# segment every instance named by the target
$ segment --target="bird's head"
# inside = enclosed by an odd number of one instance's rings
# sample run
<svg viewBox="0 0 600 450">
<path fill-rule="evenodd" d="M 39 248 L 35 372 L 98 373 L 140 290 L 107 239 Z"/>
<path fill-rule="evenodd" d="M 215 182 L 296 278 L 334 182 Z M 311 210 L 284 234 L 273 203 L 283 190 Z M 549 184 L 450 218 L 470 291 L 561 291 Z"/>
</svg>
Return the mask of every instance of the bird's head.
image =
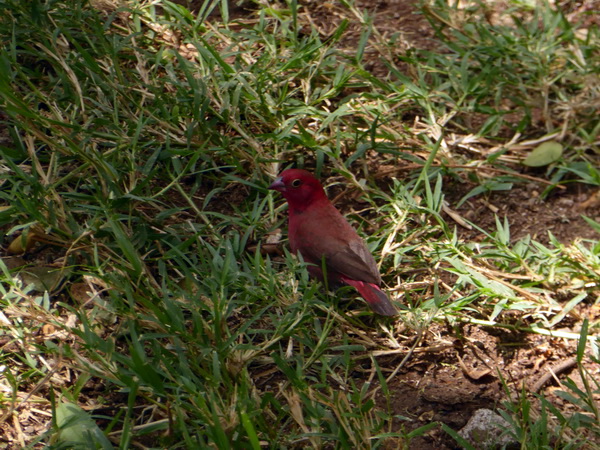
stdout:
<svg viewBox="0 0 600 450">
<path fill-rule="evenodd" d="M 282 172 L 268 188 L 281 192 L 292 208 L 303 209 L 307 206 L 315 202 L 323 199 L 327 200 L 324 190 L 318 179 L 308 172 L 300 169 L 289 169 Z"/>
</svg>

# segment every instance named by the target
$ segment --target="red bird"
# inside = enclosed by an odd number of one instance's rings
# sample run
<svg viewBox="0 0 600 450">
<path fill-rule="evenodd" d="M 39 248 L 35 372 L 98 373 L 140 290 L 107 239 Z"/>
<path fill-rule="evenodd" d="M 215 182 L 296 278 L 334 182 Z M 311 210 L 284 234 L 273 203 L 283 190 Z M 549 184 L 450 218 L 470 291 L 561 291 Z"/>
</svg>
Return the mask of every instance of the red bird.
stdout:
<svg viewBox="0 0 600 450">
<path fill-rule="evenodd" d="M 374 259 L 363 241 L 347 221 L 328 199 L 320 182 L 308 171 L 296 169 L 287 169 L 268 188 L 282 192 L 288 203 L 289 209 L 289 240 L 292 251 L 300 253 L 305 261 L 309 263 L 308 269 L 310 274 L 323 281 L 322 265 L 324 260 L 328 282 L 334 285 L 342 283 L 354 286 L 376 313 L 387 316 L 397 315 L 397 311 L 386 295 L 379 287 L 382 281 Z"/>
</svg>

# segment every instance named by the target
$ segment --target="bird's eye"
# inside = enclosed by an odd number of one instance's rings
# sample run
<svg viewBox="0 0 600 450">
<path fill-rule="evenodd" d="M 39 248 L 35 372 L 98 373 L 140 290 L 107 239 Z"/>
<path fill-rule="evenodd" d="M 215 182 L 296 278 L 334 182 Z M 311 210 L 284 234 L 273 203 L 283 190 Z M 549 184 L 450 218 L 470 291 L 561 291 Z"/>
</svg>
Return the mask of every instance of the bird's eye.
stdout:
<svg viewBox="0 0 600 450">
<path fill-rule="evenodd" d="M 291 186 L 297 188 L 295 187 L 299 187 L 302 183 L 302 181 L 300 179 L 296 179 L 292 181 Z"/>
</svg>

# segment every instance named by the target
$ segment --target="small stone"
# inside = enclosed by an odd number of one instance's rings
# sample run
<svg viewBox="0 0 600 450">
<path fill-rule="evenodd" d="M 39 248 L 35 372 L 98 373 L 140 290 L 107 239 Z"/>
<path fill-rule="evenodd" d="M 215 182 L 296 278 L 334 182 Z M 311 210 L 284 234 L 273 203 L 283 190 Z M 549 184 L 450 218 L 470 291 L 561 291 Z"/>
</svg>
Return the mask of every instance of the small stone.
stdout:
<svg viewBox="0 0 600 450">
<path fill-rule="evenodd" d="M 478 409 L 473 415 L 465 426 L 459 431 L 459 435 L 468 441 L 477 448 L 490 448 L 506 446 L 515 442 L 511 436 L 505 433 L 506 428 L 510 428 L 510 424 L 502 417 L 491 410 L 487 409 Z"/>
<path fill-rule="evenodd" d="M 574 203 L 573 199 L 564 197 L 566 198 L 563 198 L 559 199 L 557 203 L 562 206 L 567 207 L 571 207 L 575 204 Z"/>
</svg>

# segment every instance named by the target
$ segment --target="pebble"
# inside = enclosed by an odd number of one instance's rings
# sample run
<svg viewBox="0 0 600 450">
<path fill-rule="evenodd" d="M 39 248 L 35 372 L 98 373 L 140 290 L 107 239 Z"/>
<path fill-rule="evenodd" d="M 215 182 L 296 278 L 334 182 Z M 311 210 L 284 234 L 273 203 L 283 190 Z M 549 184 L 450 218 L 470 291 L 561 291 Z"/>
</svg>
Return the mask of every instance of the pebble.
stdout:
<svg viewBox="0 0 600 450">
<path fill-rule="evenodd" d="M 501 416 L 497 414 L 492 410 L 483 408 L 476 411 L 466 424 L 458 433 L 462 437 L 470 442 L 476 448 L 498 448 L 507 446 L 515 443 L 514 439 L 509 435 L 504 432 L 506 428 L 510 428 L 510 424 Z"/>
</svg>

